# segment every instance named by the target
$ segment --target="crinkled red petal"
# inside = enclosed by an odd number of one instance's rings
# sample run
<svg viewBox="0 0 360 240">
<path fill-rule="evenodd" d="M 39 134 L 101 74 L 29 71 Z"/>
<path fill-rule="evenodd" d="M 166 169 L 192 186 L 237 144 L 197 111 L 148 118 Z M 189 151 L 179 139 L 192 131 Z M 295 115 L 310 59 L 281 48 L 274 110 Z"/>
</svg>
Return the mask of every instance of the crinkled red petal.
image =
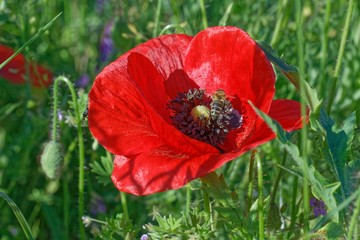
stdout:
<svg viewBox="0 0 360 240">
<path fill-rule="evenodd" d="M 191 138 L 185 135 L 169 123 L 154 109 L 153 102 L 147 100 L 144 93 L 144 85 L 139 78 L 140 75 L 133 78 L 129 75 L 128 68 L 128 54 L 122 56 L 103 70 L 98 76 L 89 94 L 89 105 L 88 116 L 89 128 L 93 135 L 106 149 L 115 154 L 127 156 L 132 155 L 139 154 L 150 149 L 161 146 L 168 146 L 176 152 L 197 156 L 205 152 L 212 153 L 219 152 L 215 148 L 207 144 Z M 142 53 L 147 58 L 149 57 L 148 52 L 152 53 L 149 59 L 156 68 L 164 73 L 168 70 L 176 67 L 174 63 L 181 62 L 181 53 L 182 49 L 181 40 L 188 41 L 188 37 L 184 35 L 167 35 L 150 41 L 132 50 L 132 52 Z M 164 65 L 160 67 L 156 64 L 157 60 L 155 56 L 166 59 L 166 55 L 158 55 L 153 52 L 156 45 L 159 52 L 165 52 L 171 50 L 176 53 L 169 62 L 170 66 Z M 180 43 L 180 49 L 176 49 L 176 45 Z M 164 43 L 170 43 L 173 45 L 168 46 Z M 151 82 L 147 88 L 152 88 Z M 152 89 L 156 93 L 158 89 Z M 167 56 L 170 58 L 170 51 Z M 134 69 L 129 72 L 136 72 Z"/>
<path fill-rule="evenodd" d="M 160 147 L 129 158 L 117 155 L 114 161 L 114 167 L 112 175 L 112 179 L 116 187 L 121 191 L 137 195 L 146 195 L 169 190 L 172 189 L 177 189 L 183 186 L 190 181 L 203 176 L 215 170 L 228 161 L 233 159 L 238 156 L 234 154 L 214 154 L 204 153 L 200 156 L 195 157 L 183 154 L 179 154 L 166 147 Z"/>
<path fill-rule="evenodd" d="M 280 123 L 281 126 L 287 131 L 291 131 L 296 130 L 302 128 L 301 106 L 299 102 L 292 100 L 281 99 L 277 100 L 274 100 L 271 105 L 268 115 L 275 120 Z M 249 150 L 255 147 L 271 140 L 276 137 L 275 133 L 271 130 L 265 122 L 264 122 L 262 126 L 256 131 L 254 133 L 251 137 L 246 143 L 243 149 Z"/>
<path fill-rule="evenodd" d="M 270 63 L 263 52 L 256 43 L 247 33 L 236 27 L 213 27 L 205 30 L 196 35 L 190 44 L 185 60 L 184 69 L 188 74 L 200 87 L 212 93 L 219 89 L 223 89 L 229 97 L 235 109 L 241 111 L 241 102 L 246 102 L 249 100 L 258 108 L 267 114 L 275 92 L 275 75 L 272 67 Z M 230 133 L 227 141 L 224 145 L 224 150 L 229 151 L 239 149 L 247 140 L 250 134 L 250 130 L 256 131 L 263 124 L 263 120 L 249 110 L 248 114 L 251 121 L 244 122 L 243 129 L 235 130 Z"/>
<path fill-rule="evenodd" d="M 49 70 L 42 66 L 34 63 L 28 62 L 29 66 L 29 72 L 27 72 L 26 65 L 26 60 L 24 56 L 19 54 L 14 58 L 6 65 L 0 70 L 0 77 L 8 80 L 12 83 L 17 84 L 22 84 L 26 82 L 26 76 L 28 76 L 33 86 L 38 87 L 45 87 L 49 86 L 52 82 L 52 74 Z M 15 52 L 14 50 L 5 46 L 0 45 L 0 63 L 4 62 L 7 59 Z"/>
<path fill-rule="evenodd" d="M 155 148 L 132 157 L 116 156 L 115 158 L 112 179 L 117 188 L 122 191 L 137 195 L 146 195 L 173 189 L 177 189 L 183 186 L 190 181 L 203 176 L 217 169 L 227 162 L 232 160 L 245 152 L 274 138 L 275 134 L 269 129 L 267 125 L 263 125 L 259 131 L 255 132 L 250 141 L 239 150 L 231 153 L 221 154 L 214 153 L 210 154 L 205 152 L 201 156 L 195 157 L 190 155 L 178 153 L 165 146 Z M 288 131 L 299 129 L 302 125 L 301 122 L 300 105 L 298 102 L 290 100 L 276 100 L 272 102 L 269 115 L 276 120 Z"/>
<path fill-rule="evenodd" d="M 213 94 L 217 89 L 223 89 L 228 96 L 236 96 L 240 99 L 250 100 L 256 106 L 263 111 L 267 113 L 274 95 L 275 91 L 274 85 L 275 81 L 275 75 L 272 67 L 270 63 L 263 52 L 256 43 L 247 33 L 236 27 L 211 27 L 197 34 L 191 42 L 185 58 L 184 69 L 191 78 L 202 88 Z"/>
</svg>

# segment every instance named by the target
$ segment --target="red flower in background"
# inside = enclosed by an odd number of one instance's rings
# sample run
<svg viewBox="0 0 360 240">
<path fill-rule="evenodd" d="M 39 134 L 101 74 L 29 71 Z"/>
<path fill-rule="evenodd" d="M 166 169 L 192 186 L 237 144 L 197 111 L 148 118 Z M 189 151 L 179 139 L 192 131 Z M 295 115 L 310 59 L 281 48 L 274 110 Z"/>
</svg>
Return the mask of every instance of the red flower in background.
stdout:
<svg viewBox="0 0 360 240">
<path fill-rule="evenodd" d="M 181 34 L 164 35 L 140 45 L 120 57 L 104 69 L 97 77 L 89 95 L 89 106 L 88 117 L 90 130 L 95 138 L 109 151 L 116 154 L 112 179 L 118 190 L 138 195 L 145 195 L 181 187 L 191 180 L 204 176 L 249 150 L 274 138 L 275 135 L 261 118 L 257 116 L 248 102 L 249 99 L 255 106 L 275 119 L 288 131 L 299 129 L 301 125 L 300 103 L 290 100 L 273 100 L 275 77 L 272 67 L 262 51 L 246 32 L 234 27 L 215 27 L 204 30 L 193 37 Z"/>
<path fill-rule="evenodd" d="M 49 86 L 52 82 L 52 74 L 49 70 L 42 66 L 28 61 L 29 67 L 29 72 L 27 72 L 26 65 L 27 61 L 23 55 L 19 54 L 14 58 L 6 65 L 0 70 L 0 77 L 6 79 L 12 83 L 17 84 L 22 84 L 26 82 L 26 76 L 28 75 L 32 85 L 36 87 L 45 87 Z M 0 63 L 1 63 L 8 59 L 16 51 L 6 46 L 0 44 Z"/>
</svg>

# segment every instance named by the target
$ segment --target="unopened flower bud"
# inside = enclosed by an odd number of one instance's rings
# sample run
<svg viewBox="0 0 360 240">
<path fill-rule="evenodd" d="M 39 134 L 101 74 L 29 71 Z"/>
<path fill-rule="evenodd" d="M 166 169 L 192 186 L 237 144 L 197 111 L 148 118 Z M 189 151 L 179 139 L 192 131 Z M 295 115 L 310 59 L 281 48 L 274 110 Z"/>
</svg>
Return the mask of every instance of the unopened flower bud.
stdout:
<svg viewBox="0 0 360 240">
<path fill-rule="evenodd" d="M 57 142 L 52 140 L 48 142 L 47 142 L 44 148 L 43 152 L 41 156 L 41 166 L 47 177 L 53 180 L 58 179 L 61 175 L 63 164 L 63 158 L 61 154 L 61 145 Z"/>
</svg>

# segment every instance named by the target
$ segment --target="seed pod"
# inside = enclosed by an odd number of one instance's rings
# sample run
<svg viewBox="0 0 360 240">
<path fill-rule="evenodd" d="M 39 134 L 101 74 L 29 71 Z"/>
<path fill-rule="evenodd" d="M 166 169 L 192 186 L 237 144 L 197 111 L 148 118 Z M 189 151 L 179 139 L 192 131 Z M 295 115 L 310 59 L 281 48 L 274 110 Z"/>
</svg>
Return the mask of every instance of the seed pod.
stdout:
<svg viewBox="0 0 360 240">
<path fill-rule="evenodd" d="M 61 175 L 63 166 L 63 158 L 61 152 L 61 145 L 57 142 L 52 140 L 48 142 L 47 142 L 44 148 L 43 152 L 41 156 L 41 166 L 47 177 L 53 180 L 54 180 L 58 179 Z"/>
</svg>

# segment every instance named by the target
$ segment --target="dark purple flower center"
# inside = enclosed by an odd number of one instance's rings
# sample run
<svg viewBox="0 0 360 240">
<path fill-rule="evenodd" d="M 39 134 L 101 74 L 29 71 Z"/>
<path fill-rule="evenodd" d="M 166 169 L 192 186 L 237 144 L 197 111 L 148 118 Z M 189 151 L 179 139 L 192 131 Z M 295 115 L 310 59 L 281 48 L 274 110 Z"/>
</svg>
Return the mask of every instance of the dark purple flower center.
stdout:
<svg viewBox="0 0 360 240">
<path fill-rule="evenodd" d="M 230 101 L 226 97 L 224 90 L 217 90 L 211 97 L 206 95 L 204 90 L 200 89 L 191 89 L 186 92 L 180 93 L 173 99 L 168 102 L 167 106 L 171 112 L 171 119 L 175 127 L 185 134 L 193 138 L 210 144 L 218 148 L 223 144 L 227 135 L 230 131 L 241 127 L 243 123 L 243 116 L 238 111 L 234 109 Z"/>
</svg>

